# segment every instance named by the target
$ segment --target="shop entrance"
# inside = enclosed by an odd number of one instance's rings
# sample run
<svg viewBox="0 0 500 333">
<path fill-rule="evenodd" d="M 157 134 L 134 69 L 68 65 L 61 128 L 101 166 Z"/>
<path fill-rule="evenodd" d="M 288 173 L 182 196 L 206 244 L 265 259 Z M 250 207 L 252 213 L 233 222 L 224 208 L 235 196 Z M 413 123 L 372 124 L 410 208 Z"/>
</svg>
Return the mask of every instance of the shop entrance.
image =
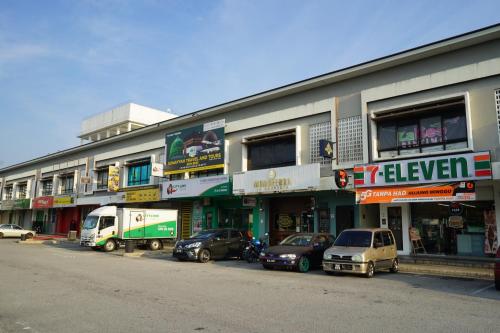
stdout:
<svg viewBox="0 0 500 333">
<path fill-rule="evenodd" d="M 243 231 L 252 230 L 252 224 L 253 218 L 252 209 L 246 209 L 234 208 L 232 209 L 221 209 L 219 223 L 219 227 L 224 228 L 234 228 Z"/>
<path fill-rule="evenodd" d="M 410 216 L 410 212 L 409 204 L 405 203 L 400 204 L 380 204 L 380 228 L 389 228 L 393 233 L 396 241 L 397 249 L 399 254 L 409 254 L 410 252 L 409 236 Z"/>
<path fill-rule="evenodd" d="M 338 236 L 343 230 L 348 229 L 354 228 L 354 207 L 351 205 L 347 206 L 337 206 L 336 209 L 336 236 Z"/>
<path fill-rule="evenodd" d="M 388 228 L 392 231 L 395 238 L 396 244 L 399 251 L 403 250 L 403 241 L 402 236 L 403 238 L 402 227 L 402 207 L 387 207 L 388 223 Z"/>
<path fill-rule="evenodd" d="M 273 245 L 278 243 L 288 236 L 296 232 L 314 232 L 314 215 L 310 197 L 289 197 L 287 198 L 275 198 L 270 200 L 270 213 L 269 217 L 270 225 L 270 244 Z"/>
</svg>

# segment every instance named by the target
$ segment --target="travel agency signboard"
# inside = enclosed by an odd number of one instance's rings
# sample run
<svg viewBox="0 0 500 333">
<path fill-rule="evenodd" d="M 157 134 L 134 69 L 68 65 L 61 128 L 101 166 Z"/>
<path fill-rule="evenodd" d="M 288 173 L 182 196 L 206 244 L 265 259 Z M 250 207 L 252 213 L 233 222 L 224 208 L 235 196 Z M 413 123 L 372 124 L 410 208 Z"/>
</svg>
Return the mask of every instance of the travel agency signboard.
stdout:
<svg viewBox="0 0 500 333">
<path fill-rule="evenodd" d="M 209 197 L 225 195 L 231 195 L 231 183 L 228 175 L 222 175 L 220 176 L 206 177 L 173 181 L 164 181 L 162 184 L 161 197 L 163 200 L 172 198 L 191 197 Z"/>
<path fill-rule="evenodd" d="M 165 148 L 166 164 L 164 170 L 165 175 L 188 172 L 206 170 L 220 168 L 224 168 L 224 135 L 225 119 L 215 121 L 184 129 L 171 133 L 166 134 L 165 143 Z"/>
<path fill-rule="evenodd" d="M 356 189 L 356 201 L 361 204 L 378 203 L 405 202 L 446 201 L 466 201 L 475 200 L 475 180 L 486 180 L 492 178 L 490 155 L 489 152 L 439 156 L 417 159 L 392 161 L 361 166 L 354 166 L 354 182 Z"/>
<path fill-rule="evenodd" d="M 305 191 L 318 190 L 320 185 L 320 167 L 319 163 L 312 164 L 284 167 L 250 171 L 238 173 L 234 173 L 233 178 L 233 194 L 237 195 L 241 195 L 265 193 L 275 193 L 299 191 Z"/>
</svg>

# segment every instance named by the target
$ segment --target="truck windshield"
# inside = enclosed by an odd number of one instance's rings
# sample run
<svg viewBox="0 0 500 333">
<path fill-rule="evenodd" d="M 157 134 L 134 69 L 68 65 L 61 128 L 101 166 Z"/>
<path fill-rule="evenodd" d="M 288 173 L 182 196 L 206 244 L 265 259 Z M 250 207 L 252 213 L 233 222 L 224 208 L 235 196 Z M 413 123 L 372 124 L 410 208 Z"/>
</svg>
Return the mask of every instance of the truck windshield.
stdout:
<svg viewBox="0 0 500 333">
<path fill-rule="evenodd" d="M 334 246 L 358 247 L 370 247 L 371 243 L 372 233 L 369 231 L 343 231 L 335 241 Z"/>
<path fill-rule="evenodd" d="M 87 216 L 87 217 L 84 222 L 83 229 L 94 229 L 96 226 L 99 219 L 99 216 Z"/>
</svg>

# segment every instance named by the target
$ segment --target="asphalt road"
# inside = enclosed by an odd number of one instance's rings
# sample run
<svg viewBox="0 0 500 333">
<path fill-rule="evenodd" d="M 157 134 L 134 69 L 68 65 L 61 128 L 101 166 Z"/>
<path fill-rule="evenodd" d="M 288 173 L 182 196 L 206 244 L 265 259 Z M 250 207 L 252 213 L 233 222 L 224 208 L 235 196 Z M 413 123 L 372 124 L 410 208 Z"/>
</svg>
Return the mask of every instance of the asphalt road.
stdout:
<svg viewBox="0 0 500 333">
<path fill-rule="evenodd" d="M 260 265 L 228 260 L 205 264 L 182 262 L 160 256 L 153 258 L 129 258 L 80 248 L 74 245 L 55 246 L 18 244 L 10 239 L 1 239 L 0 244 L 0 332 L 280 332 L 500 332 L 500 292 L 495 291 L 491 282 L 467 279 L 446 279 L 419 275 L 380 273 L 372 279 L 350 276 L 329 276 L 320 271 L 303 274 L 292 272 L 263 270 Z"/>
</svg>

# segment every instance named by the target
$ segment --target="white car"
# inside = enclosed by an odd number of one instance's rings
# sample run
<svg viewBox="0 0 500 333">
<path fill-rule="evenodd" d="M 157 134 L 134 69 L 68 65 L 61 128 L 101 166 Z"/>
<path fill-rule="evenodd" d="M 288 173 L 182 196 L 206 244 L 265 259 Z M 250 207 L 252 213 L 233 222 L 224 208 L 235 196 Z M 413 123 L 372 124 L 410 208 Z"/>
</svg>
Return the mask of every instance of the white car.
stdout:
<svg viewBox="0 0 500 333">
<path fill-rule="evenodd" d="M 11 224 L 1 224 L 0 227 L 0 238 L 9 237 L 21 237 L 22 234 L 26 234 L 26 238 L 33 238 L 36 234 L 36 232 L 31 230 L 26 230 L 21 227 L 17 225 Z"/>
</svg>

